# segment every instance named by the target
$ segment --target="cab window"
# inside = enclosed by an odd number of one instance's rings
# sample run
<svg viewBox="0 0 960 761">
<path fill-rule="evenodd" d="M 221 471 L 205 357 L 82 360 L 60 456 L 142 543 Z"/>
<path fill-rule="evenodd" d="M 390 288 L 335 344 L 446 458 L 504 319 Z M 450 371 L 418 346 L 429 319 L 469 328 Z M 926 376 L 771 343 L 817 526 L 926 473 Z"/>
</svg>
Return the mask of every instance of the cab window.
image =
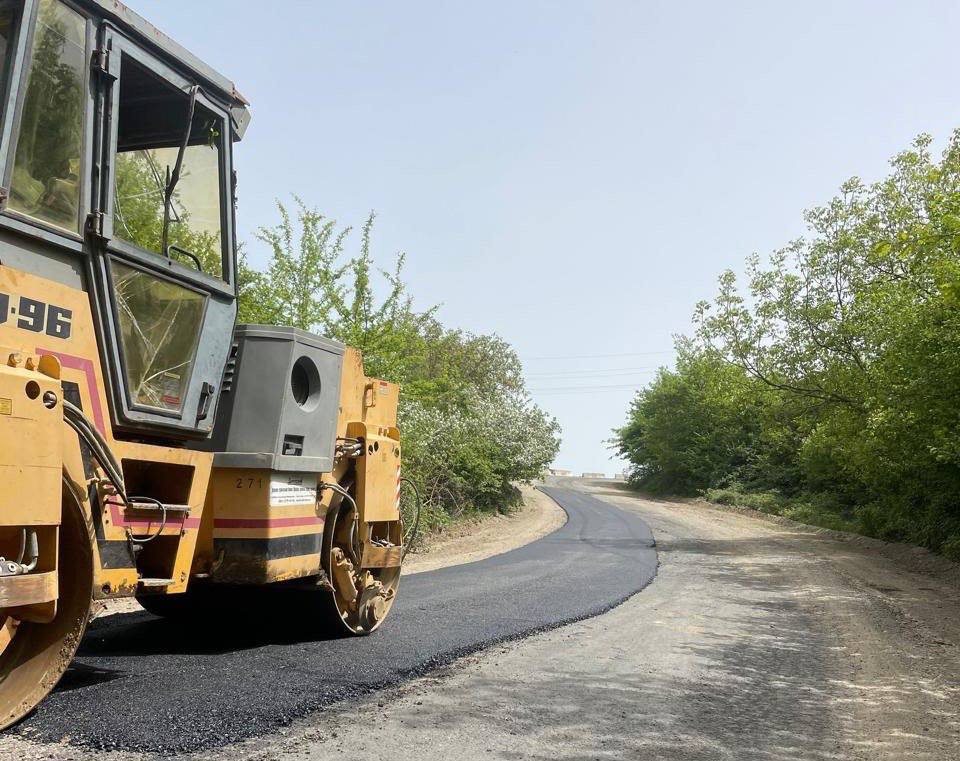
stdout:
<svg viewBox="0 0 960 761">
<path fill-rule="evenodd" d="M 206 301 L 203 295 L 173 282 L 153 276 L 139 269 L 114 261 L 111 268 L 117 306 L 127 387 L 133 404 L 179 413 L 183 406 L 194 364 L 198 339 L 202 325 Z"/>
<path fill-rule="evenodd" d="M 75 232 L 79 231 L 81 166 L 85 96 L 85 80 L 88 69 L 86 50 L 86 23 L 83 17 L 57 0 L 40 0 L 28 68 L 28 78 L 23 103 L 11 183 L 9 207 L 32 218 Z M 4 42 L 8 44 L 10 37 L 8 30 Z"/>
<path fill-rule="evenodd" d="M 168 257 L 215 277 L 225 280 L 221 178 L 224 126 L 221 118 L 198 101 L 196 90 L 183 91 L 171 85 L 125 54 L 121 63 L 117 143 L 114 171 L 114 235 L 144 250 Z"/>
</svg>

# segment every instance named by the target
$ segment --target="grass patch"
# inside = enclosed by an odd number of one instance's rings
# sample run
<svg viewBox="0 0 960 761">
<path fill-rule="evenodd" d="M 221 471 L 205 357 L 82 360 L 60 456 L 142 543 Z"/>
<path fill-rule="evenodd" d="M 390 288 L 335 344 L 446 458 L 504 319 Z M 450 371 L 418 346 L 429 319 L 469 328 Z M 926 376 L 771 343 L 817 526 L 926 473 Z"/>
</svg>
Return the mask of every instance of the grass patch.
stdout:
<svg viewBox="0 0 960 761">
<path fill-rule="evenodd" d="M 906 543 L 926 548 L 955 562 L 960 562 L 960 521 L 942 515 L 928 515 L 919 520 L 904 510 L 874 503 L 864 504 L 853 507 L 842 504 L 831 494 L 805 494 L 790 498 L 773 491 L 748 491 L 737 485 L 725 488 L 706 489 L 702 495 L 705 500 L 719 504 L 754 509 L 767 514 L 782 516 L 801 523 L 828 529 L 853 533 L 890 542 Z"/>
<path fill-rule="evenodd" d="M 744 507 L 768 514 L 781 516 L 802 523 L 829 529 L 871 535 L 857 518 L 846 515 L 842 507 L 819 495 L 808 495 L 792 498 L 771 491 L 759 492 L 744 491 L 736 488 L 707 489 L 702 496 L 708 501 L 724 505 Z"/>
</svg>

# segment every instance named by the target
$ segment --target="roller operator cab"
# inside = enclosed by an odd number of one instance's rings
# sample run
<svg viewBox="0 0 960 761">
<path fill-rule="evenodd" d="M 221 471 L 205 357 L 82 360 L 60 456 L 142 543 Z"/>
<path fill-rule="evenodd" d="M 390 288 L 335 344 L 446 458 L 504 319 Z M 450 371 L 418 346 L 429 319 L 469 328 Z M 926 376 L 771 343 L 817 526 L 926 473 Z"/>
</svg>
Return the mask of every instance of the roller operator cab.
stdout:
<svg viewBox="0 0 960 761">
<path fill-rule="evenodd" d="M 398 387 L 365 376 L 358 351 L 293 328 L 238 325 L 232 148 L 249 123 L 247 104 L 231 83 L 115 0 L 0 0 L 0 80 L 4 95 L 0 117 L 0 585 L 0 727 L 9 726 L 31 710 L 53 687 L 73 657 L 95 601 L 134 596 L 159 615 L 188 617 L 228 606 L 256 586 L 269 590 L 297 588 L 291 621 L 315 609 L 347 633 L 366 634 L 380 626 L 396 597 L 403 548 L 399 501 L 401 449 L 396 422 Z"/>
</svg>

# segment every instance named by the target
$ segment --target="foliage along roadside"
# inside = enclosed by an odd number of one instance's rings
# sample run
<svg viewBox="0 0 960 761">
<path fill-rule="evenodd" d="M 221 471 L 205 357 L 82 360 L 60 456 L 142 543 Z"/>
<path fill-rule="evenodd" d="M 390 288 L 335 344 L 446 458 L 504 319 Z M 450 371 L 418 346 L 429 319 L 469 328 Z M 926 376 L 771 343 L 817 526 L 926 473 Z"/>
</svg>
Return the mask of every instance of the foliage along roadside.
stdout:
<svg viewBox="0 0 960 761">
<path fill-rule="evenodd" d="M 510 481 L 528 481 L 539 476 L 555 456 L 559 446 L 559 425 L 529 401 L 518 356 L 506 341 L 495 335 L 475 335 L 445 327 L 438 319 L 436 307 L 418 311 L 402 277 L 404 254 L 398 255 L 391 270 L 377 270 L 370 249 L 375 216 L 371 214 L 361 229 L 359 251 L 352 257 L 345 252 L 352 232 L 296 200 L 295 212 L 278 203 L 280 219 L 276 226 L 261 228 L 256 237 L 270 249 L 270 259 L 266 271 L 253 270 L 244 259 L 239 270 L 240 322 L 289 325 L 325 335 L 362 350 L 367 374 L 402 384 L 400 424 L 404 439 L 404 473 L 419 485 L 425 504 L 422 526 L 430 531 L 462 512 L 506 510 L 516 504 L 519 496 Z"/>
<path fill-rule="evenodd" d="M 932 154 L 930 136 L 922 136 L 892 160 L 890 176 L 872 185 L 851 178 L 830 203 L 806 213 L 809 235 L 775 252 L 765 264 L 756 256 L 749 258 L 745 289 L 730 270 L 721 275 L 716 299 L 696 305 L 694 335 L 677 339 L 676 369 L 663 371 L 633 399 L 626 425 L 616 432 L 615 447 L 631 462 L 633 484 L 659 493 L 702 494 L 711 500 L 745 505 L 807 522 L 922 545 L 960 561 L 960 131 L 953 134 L 939 159 Z"/>
</svg>

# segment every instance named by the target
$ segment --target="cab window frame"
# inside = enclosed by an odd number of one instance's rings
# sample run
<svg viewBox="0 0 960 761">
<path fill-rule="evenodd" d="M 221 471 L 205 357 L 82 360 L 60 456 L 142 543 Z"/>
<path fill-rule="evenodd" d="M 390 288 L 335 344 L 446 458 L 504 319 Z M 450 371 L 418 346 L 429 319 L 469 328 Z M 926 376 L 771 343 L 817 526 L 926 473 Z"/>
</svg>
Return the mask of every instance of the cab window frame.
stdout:
<svg viewBox="0 0 960 761">
<path fill-rule="evenodd" d="M 80 152 L 79 161 L 79 193 L 76 225 L 72 228 L 62 227 L 11 207 L 9 202 L 27 92 L 41 0 L 23 0 L 22 14 L 10 60 L 10 70 L 7 82 L 3 84 L 5 98 L 3 112 L 0 116 L 0 166 L 2 170 L 2 187 L 6 195 L 0 207 L 0 226 L 32 234 L 44 241 L 80 251 L 85 238 L 85 223 L 90 211 L 92 202 L 91 172 L 93 167 L 95 91 L 89 62 L 96 45 L 96 20 L 87 9 L 69 0 L 55 0 L 81 17 L 84 23 L 84 59 L 86 63 L 82 80 L 83 85 Z"/>
<path fill-rule="evenodd" d="M 115 293 L 111 294 L 110 305 L 112 320 L 118 331 L 116 345 L 120 372 L 117 380 L 126 399 L 128 409 L 149 415 L 176 420 L 182 420 L 184 415 L 184 404 L 177 409 L 154 406 L 138 401 L 134 396 L 134 392 L 129 381 L 129 366 L 125 348 L 119 333 L 121 322 L 118 299 Z M 118 264 L 144 273 L 159 280 L 168 282 L 202 297 L 203 301 L 199 323 L 202 329 L 209 308 L 210 295 L 207 291 L 183 280 L 168 272 L 162 272 L 143 266 L 139 263 L 122 257 L 107 257 L 106 262 L 107 266 L 106 270 L 108 281 L 112 291 L 115 275 L 115 266 Z M 193 338 L 193 355 L 189 372 L 183 388 L 189 390 L 192 386 L 196 355 L 201 333 L 197 333 Z"/>
<path fill-rule="evenodd" d="M 229 110 L 201 89 L 196 95 L 197 103 L 212 112 L 224 125 L 219 138 L 219 173 L 222 276 L 211 275 L 179 261 L 141 247 L 120 237 L 115 230 L 115 176 L 118 136 L 121 64 L 123 56 L 127 56 L 164 82 L 185 93 L 198 83 L 157 58 L 132 40 L 116 32 L 111 35 L 110 64 L 115 79 L 111 84 L 106 103 L 109 131 L 104 137 L 102 183 L 103 236 L 110 256 L 117 256 L 136 267 L 149 270 L 180 282 L 228 297 L 236 297 L 236 260 L 232 209 L 233 195 L 229 179 L 232 175 L 231 124 Z"/>
</svg>

